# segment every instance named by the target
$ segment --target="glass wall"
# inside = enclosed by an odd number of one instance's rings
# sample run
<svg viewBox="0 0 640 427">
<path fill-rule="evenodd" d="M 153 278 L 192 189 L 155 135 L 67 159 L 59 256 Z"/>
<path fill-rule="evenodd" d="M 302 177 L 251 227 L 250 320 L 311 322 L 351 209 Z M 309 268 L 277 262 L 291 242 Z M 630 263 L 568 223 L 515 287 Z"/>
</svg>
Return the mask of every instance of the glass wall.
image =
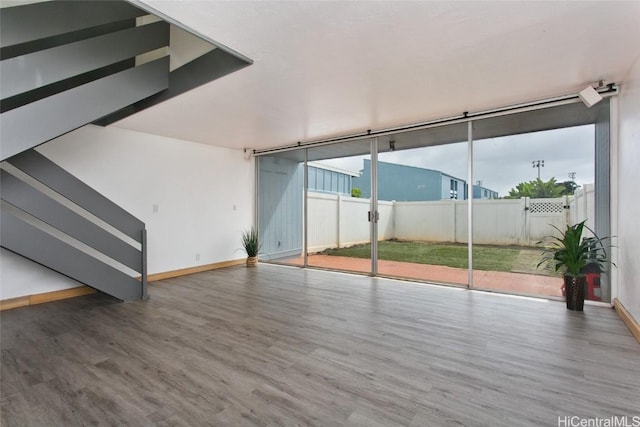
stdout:
<svg viewBox="0 0 640 427">
<path fill-rule="evenodd" d="M 286 152 L 258 158 L 258 216 L 260 233 L 263 243 L 261 260 L 374 274 L 519 294 L 562 298 L 562 278 L 553 271 L 537 268 L 541 251 L 536 245 L 543 237 L 583 220 L 600 235 L 609 235 L 609 104 L 606 100 L 591 109 L 577 103 L 475 120 L 471 125 L 474 142 L 469 147 L 469 123 L 463 122 Z M 588 298 L 609 301 L 607 274 L 589 278 Z M 471 236 L 472 270 L 469 275 L 469 241 Z M 469 210 L 473 213 L 472 236 L 469 235 Z"/>
<path fill-rule="evenodd" d="M 537 267 L 541 257 L 539 242 L 546 236 L 559 234 L 556 228 L 562 230 L 585 219 L 592 230 L 595 226 L 594 209 L 594 125 L 580 126 L 505 136 L 474 141 L 473 228 L 473 286 L 477 288 L 526 295 L 562 298 L 562 273 L 557 273 L 550 267 Z"/>
</svg>

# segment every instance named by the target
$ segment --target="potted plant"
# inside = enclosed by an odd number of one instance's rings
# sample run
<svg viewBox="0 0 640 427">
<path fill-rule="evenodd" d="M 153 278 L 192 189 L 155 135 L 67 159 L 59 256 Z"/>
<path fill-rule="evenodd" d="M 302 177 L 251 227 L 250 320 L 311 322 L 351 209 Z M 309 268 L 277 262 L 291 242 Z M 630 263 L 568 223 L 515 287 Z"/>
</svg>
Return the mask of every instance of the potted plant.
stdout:
<svg viewBox="0 0 640 427">
<path fill-rule="evenodd" d="M 253 226 L 251 229 L 243 231 L 241 239 L 242 244 L 243 248 L 247 255 L 246 266 L 249 267 L 253 267 L 257 266 L 257 258 L 261 245 L 259 241 L 258 234 L 257 230 Z"/>
<path fill-rule="evenodd" d="M 586 275 L 584 271 L 587 266 L 596 266 L 603 271 L 607 260 L 607 254 L 603 241 L 608 238 L 600 238 L 585 224 L 586 220 L 574 225 L 568 226 L 564 232 L 557 227 L 553 226 L 560 234 L 560 236 L 547 236 L 537 243 L 543 247 L 542 259 L 537 266 L 552 265 L 556 271 L 563 271 L 567 308 L 571 310 L 583 311 L 586 289 Z M 593 233 L 594 237 L 581 237 L 585 227 Z"/>
</svg>

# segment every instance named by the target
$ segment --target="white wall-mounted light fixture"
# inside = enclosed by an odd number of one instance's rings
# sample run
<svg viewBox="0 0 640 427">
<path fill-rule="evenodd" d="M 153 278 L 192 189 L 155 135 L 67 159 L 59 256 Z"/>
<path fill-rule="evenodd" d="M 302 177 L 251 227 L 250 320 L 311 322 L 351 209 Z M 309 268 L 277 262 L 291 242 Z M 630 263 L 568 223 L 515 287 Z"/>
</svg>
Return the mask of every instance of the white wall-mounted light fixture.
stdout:
<svg viewBox="0 0 640 427">
<path fill-rule="evenodd" d="M 244 148 L 244 158 L 245 160 L 249 160 L 252 156 L 253 154 L 253 150 L 248 148 Z"/>
<path fill-rule="evenodd" d="M 601 101 L 604 98 L 590 85 L 578 93 L 579 97 L 585 105 L 589 108 Z"/>
</svg>

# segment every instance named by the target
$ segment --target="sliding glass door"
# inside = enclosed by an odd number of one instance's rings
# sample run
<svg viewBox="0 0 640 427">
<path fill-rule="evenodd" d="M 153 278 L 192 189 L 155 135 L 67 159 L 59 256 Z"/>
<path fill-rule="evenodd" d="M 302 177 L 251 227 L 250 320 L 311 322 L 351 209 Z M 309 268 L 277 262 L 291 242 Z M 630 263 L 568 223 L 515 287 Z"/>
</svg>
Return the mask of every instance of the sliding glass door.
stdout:
<svg viewBox="0 0 640 427">
<path fill-rule="evenodd" d="M 344 144 L 324 146 L 308 149 L 307 178 L 307 266 L 364 273 L 372 273 L 371 224 L 369 220 L 372 210 L 372 192 L 370 175 L 371 155 L 371 141 L 367 139 Z"/>
<path fill-rule="evenodd" d="M 389 219 L 379 223 L 378 272 L 386 276 L 413 279 L 434 283 L 468 285 L 468 273 L 466 180 L 467 160 L 466 124 L 444 127 L 437 130 L 448 135 L 448 139 L 455 138 L 459 141 L 444 145 L 413 147 L 428 142 L 433 132 L 423 131 L 389 137 L 380 140 L 378 162 L 378 200 L 380 216 Z"/>
<path fill-rule="evenodd" d="M 589 229 L 608 236 L 608 209 L 609 169 L 608 100 L 590 109 L 579 103 L 474 121 L 473 164 L 473 268 L 472 284 L 473 288 L 502 292 L 563 299 L 564 295 L 562 275 L 550 267 L 538 266 L 541 256 L 539 242 L 546 236 L 557 235 L 568 226 L 584 221 Z M 608 301 L 608 281 L 605 273 L 585 271 L 588 275 L 587 299 L 598 301 Z M 592 234 L 589 230 L 585 230 L 586 237 Z M 597 131 L 606 127 L 606 133 Z"/>
<path fill-rule="evenodd" d="M 338 143 L 321 145 L 262 156 L 258 160 L 258 213 L 260 233 L 263 243 L 261 260 L 464 286 L 493 291 L 562 298 L 562 278 L 554 272 L 537 267 L 541 252 L 536 245 L 542 237 L 583 220 L 599 234 L 609 235 L 609 103 L 604 101 L 591 109 L 577 103 L 468 121 L 462 120 Z M 607 276 L 605 272 L 590 275 L 588 295 L 590 299 L 609 301 L 610 295 Z"/>
<path fill-rule="evenodd" d="M 485 139 L 474 142 L 474 176 L 473 193 L 474 213 L 473 236 L 473 284 L 476 288 L 527 295 L 562 298 L 562 275 L 549 267 L 538 267 L 541 253 L 538 243 L 545 236 L 558 234 L 556 228 L 561 230 L 583 220 L 593 227 L 594 151 L 594 125 L 579 126 Z"/>
</svg>

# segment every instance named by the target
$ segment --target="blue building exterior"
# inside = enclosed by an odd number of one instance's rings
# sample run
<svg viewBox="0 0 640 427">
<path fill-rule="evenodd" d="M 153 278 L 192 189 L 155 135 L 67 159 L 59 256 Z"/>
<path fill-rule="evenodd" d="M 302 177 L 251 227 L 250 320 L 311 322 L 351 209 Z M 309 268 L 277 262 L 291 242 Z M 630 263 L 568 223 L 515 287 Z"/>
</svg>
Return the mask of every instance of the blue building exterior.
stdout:
<svg viewBox="0 0 640 427">
<path fill-rule="evenodd" d="M 487 188 L 480 185 L 474 185 L 473 188 L 473 198 L 476 199 L 496 199 L 499 197 L 498 192 L 495 191 Z"/>
<path fill-rule="evenodd" d="M 352 179 L 358 176 L 358 174 L 316 163 L 308 164 L 308 189 L 311 191 L 328 192 L 338 194 L 351 195 L 352 183 Z M 299 168 L 303 168 L 302 163 Z"/>
<path fill-rule="evenodd" d="M 378 200 L 413 201 L 431 201 L 451 199 L 458 200 L 466 200 L 468 196 L 468 186 L 465 180 L 459 178 L 437 170 L 378 161 Z M 352 179 L 352 187 L 361 189 L 363 198 L 369 198 L 371 194 L 371 161 L 366 158 L 360 176 Z M 484 187 L 473 185 L 473 198 L 497 198 L 499 193 Z"/>
<path fill-rule="evenodd" d="M 410 201 L 428 201 L 448 199 L 456 199 L 463 200 L 467 198 L 467 186 L 465 181 L 461 179 L 436 170 L 378 161 L 378 200 Z M 371 194 L 371 161 L 366 158 L 360 176 L 353 179 L 353 187 L 361 189 L 363 198 L 369 198 Z"/>
</svg>

